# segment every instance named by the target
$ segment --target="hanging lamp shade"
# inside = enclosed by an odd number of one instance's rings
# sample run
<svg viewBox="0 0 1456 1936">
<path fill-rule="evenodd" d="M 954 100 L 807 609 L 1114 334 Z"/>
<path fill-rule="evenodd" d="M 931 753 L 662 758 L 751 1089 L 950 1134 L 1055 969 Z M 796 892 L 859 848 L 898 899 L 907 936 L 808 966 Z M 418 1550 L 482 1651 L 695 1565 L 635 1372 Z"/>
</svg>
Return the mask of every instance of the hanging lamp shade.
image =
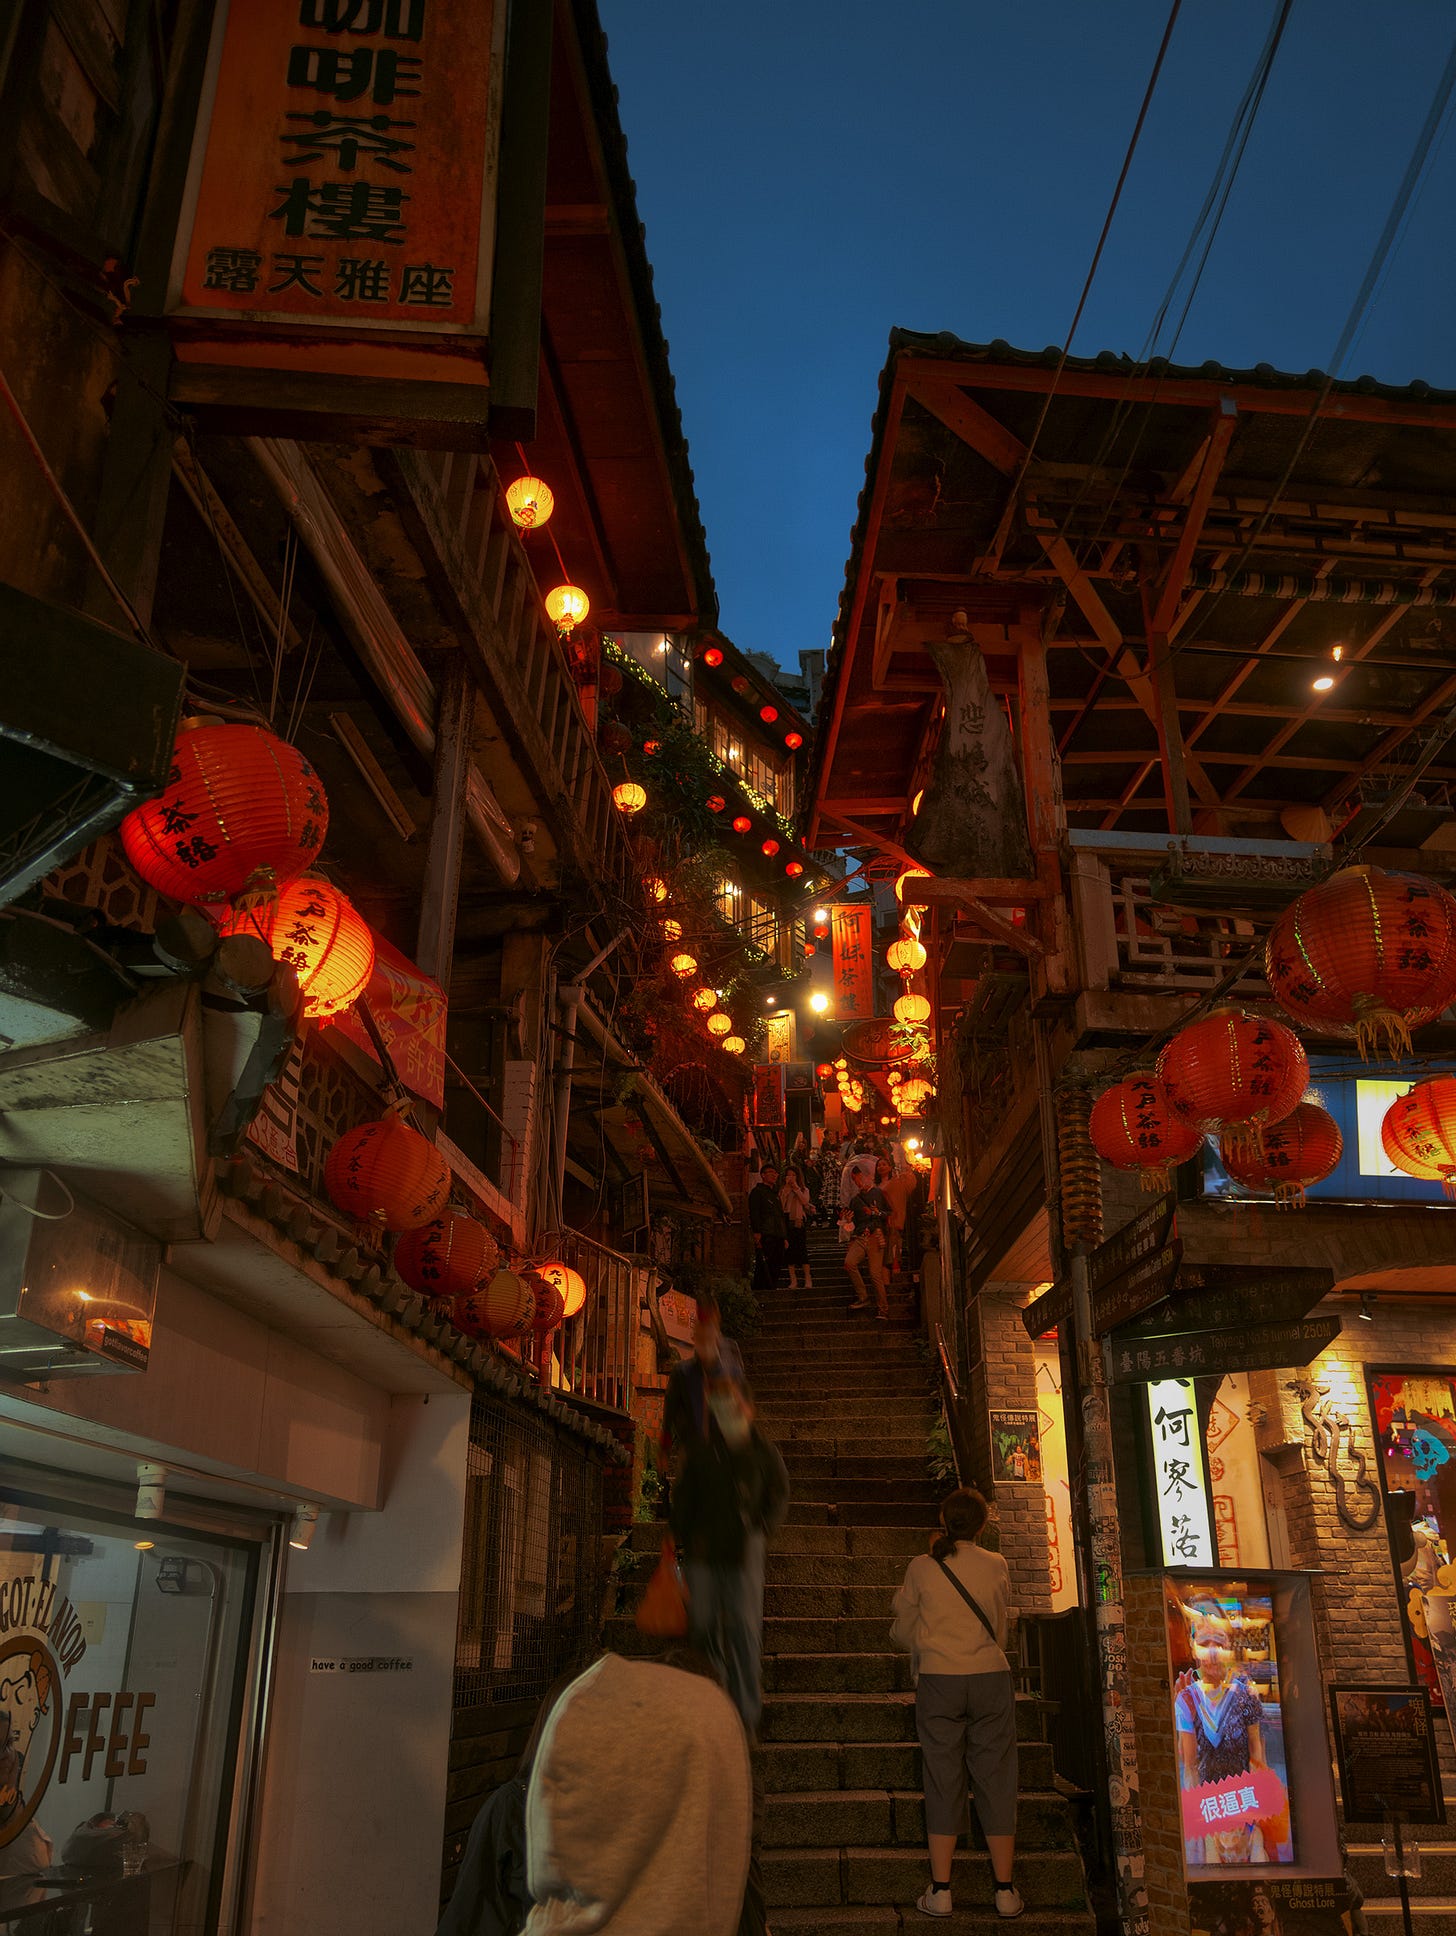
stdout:
<svg viewBox="0 0 1456 1936">
<path fill-rule="evenodd" d="M 490 1231 L 479 1220 L 449 1208 L 444 1214 L 417 1228 L 403 1233 L 395 1244 L 394 1269 L 405 1284 L 429 1299 L 454 1298 L 469 1294 L 491 1278 L 499 1266 L 499 1248 Z"/>
<path fill-rule="evenodd" d="M 893 1005 L 894 1018 L 903 1025 L 912 1026 L 927 1023 L 931 1013 L 931 1005 L 927 997 L 918 993 L 908 992 L 896 999 Z"/>
<path fill-rule="evenodd" d="M 514 523 L 524 531 L 539 528 L 548 522 L 554 508 L 554 495 L 548 485 L 539 478 L 528 475 L 516 479 L 506 488 L 506 500 L 509 513 Z"/>
<path fill-rule="evenodd" d="M 922 908 L 927 904 L 917 896 L 921 884 L 934 878 L 926 868 L 914 867 L 903 871 L 896 881 L 894 889 L 897 901 L 904 908 Z"/>
<path fill-rule="evenodd" d="M 582 1275 L 562 1261 L 549 1261 L 538 1266 L 537 1274 L 556 1288 L 563 1300 L 563 1320 L 571 1320 L 583 1309 L 588 1288 Z"/>
<path fill-rule="evenodd" d="M 707 1027 L 710 1033 L 719 1037 L 726 1037 L 731 1034 L 733 1026 L 731 1018 L 725 1011 L 720 1010 L 708 1016 Z"/>
<path fill-rule="evenodd" d="M 698 965 L 696 958 L 685 951 L 672 956 L 669 962 L 670 971 L 680 979 L 684 979 L 696 972 Z"/>
<path fill-rule="evenodd" d="M 1197 1154 L 1201 1141 L 1200 1131 L 1175 1113 L 1162 1083 L 1151 1075 L 1136 1075 L 1113 1085 L 1098 1097 L 1091 1108 L 1089 1127 L 1090 1139 L 1099 1156 L 1120 1170 L 1139 1172 L 1143 1189 L 1162 1192 L 1170 1186 L 1172 1168 Z"/>
<path fill-rule="evenodd" d="M 1248 1188 L 1263 1193 L 1271 1192 L 1282 1207 L 1303 1206 L 1307 1188 L 1331 1175 L 1342 1155 L 1343 1141 L 1339 1127 L 1323 1106 L 1303 1100 L 1286 1118 L 1264 1129 L 1262 1150 L 1251 1150 L 1244 1144 L 1221 1145 L 1222 1160 L 1231 1177 Z"/>
<path fill-rule="evenodd" d="M 452 1314 L 457 1327 L 468 1335 L 501 1339 L 519 1336 L 532 1327 L 535 1315 L 535 1295 L 525 1279 L 510 1269 L 501 1268 L 483 1284 L 455 1299 Z"/>
<path fill-rule="evenodd" d="M 590 607 L 588 596 L 581 588 L 570 584 L 563 584 L 548 590 L 544 601 L 547 615 L 562 634 L 568 634 L 587 617 Z"/>
<path fill-rule="evenodd" d="M 738 1035 L 730 1035 L 723 1039 L 721 1045 L 725 1052 L 736 1056 L 744 1053 L 746 1048 L 746 1040 Z"/>
<path fill-rule="evenodd" d="M 325 1187 L 334 1205 L 360 1223 L 373 1224 L 391 1232 L 412 1231 L 439 1216 L 445 1208 L 451 1183 L 449 1166 L 430 1141 L 393 1111 L 383 1118 L 360 1125 L 337 1139 L 325 1160 Z"/>
<path fill-rule="evenodd" d="M 668 917 L 661 920 L 660 927 L 663 938 L 670 943 L 675 943 L 681 939 L 683 931 L 682 924 L 674 918 Z"/>
<path fill-rule="evenodd" d="M 716 991 L 705 986 L 697 989 L 692 996 L 693 1007 L 704 1013 L 708 1013 L 716 1008 L 718 999 Z"/>
<path fill-rule="evenodd" d="M 1266 975 L 1275 997 L 1296 1022 L 1353 1035 L 1363 1059 L 1382 1051 L 1393 1060 L 1411 1051 L 1410 1030 L 1439 1014 L 1456 999 L 1456 898 L 1433 880 L 1362 865 L 1343 869 L 1301 895 L 1278 917 L 1266 944 Z"/>
<path fill-rule="evenodd" d="M 124 853 L 138 875 L 165 898 L 187 904 L 218 904 L 243 892 L 286 884 L 312 864 L 322 847 L 330 818 L 326 796 L 314 768 L 294 747 L 262 727 L 249 724 L 195 722 L 182 728 L 174 745 L 168 783 L 162 794 L 127 813 L 119 827 Z"/>
<path fill-rule="evenodd" d="M 908 975 L 919 972 L 926 965 L 927 955 L 924 946 L 915 937 L 905 936 L 890 945 L 886 957 L 887 963 L 891 970 L 901 975 Z"/>
<path fill-rule="evenodd" d="M 366 989 L 376 960 L 374 938 L 367 923 L 341 891 L 319 876 L 303 875 L 273 894 L 232 910 L 220 928 L 224 935 L 245 933 L 259 936 L 278 960 L 291 964 L 297 972 L 306 1017 L 326 1020 L 348 1009 Z"/>
<path fill-rule="evenodd" d="M 639 783 L 627 781 L 614 786 L 612 794 L 613 801 L 620 812 L 627 816 L 633 815 L 645 808 L 647 801 L 646 791 Z"/>
<path fill-rule="evenodd" d="M 644 878 L 644 889 L 649 899 L 659 905 L 667 900 L 668 894 L 668 888 L 666 883 L 660 876 L 650 875 Z"/>
<path fill-rule="evenodd" d="M 1456 1201 L 1456 1076 L 1441 1074 L 1424 1079 L 1390 1105 L 1382 1122 L 1382 1143 L 1386 1156 L 1402 1173 L 1422 1181 L 1441 1180 L 1446 1195 Z"/>
<path fill-rule="evenodd" d="M 933 1086 L 925 1079 L 916 1078 L 900 1083 L 895 1093 L 895 1101 L 902 1114 L 912 1114 L 935 1094 Z"/>
<path fill-rule="evenodd" d="M 1156 1069 L 1175 1114 L 1198 1129 L 1226 1133 L 1234 1144 L 1259 1144 L 1264 1126 L 1281 1120 L 1293 1110 L 1308 1084 L 1308 1066 L 1303 1048 L 1291 1030 L 1282 1024 L 1227 1006 L 1182 1028 L 1162 1050 Z"/>
</svg>

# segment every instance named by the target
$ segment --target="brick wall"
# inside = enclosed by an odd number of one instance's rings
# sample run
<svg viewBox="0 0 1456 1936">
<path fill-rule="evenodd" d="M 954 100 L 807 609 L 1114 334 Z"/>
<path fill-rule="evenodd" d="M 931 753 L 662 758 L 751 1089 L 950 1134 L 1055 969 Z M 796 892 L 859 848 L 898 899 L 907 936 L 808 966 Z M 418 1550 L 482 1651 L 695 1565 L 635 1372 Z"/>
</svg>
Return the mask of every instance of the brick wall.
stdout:
<svg viewBox="0 0 1456 1936">
<path fill-rule="evenodd" d="M 1008 1480 L 993 1483 L 989 1414 L 993 1410 L 1038 1411 L 1034 1348 L 1019 1315 L 1028 1295 L 1025 1285 L 992 1282 L 985 1285 L 970 1307 L 968 1322 L 979 1327 L 980 1360 L 969 1375 L 969 1398 L 978 1479 L 997 1507 L 1000 1549 L 1010 1567 L 1015 1605 L 1025 1614 L 1051 1611 L 1045 1495 L 1041 1484 Z"/>
<path fill-rule="evenodd" d="M 1191 1925 L 1184 1878 L 1179 1789 L 1173 1749 L 1163 1584 L 1159 1577 L 1142 1574 L 1124 1578 L 1124 1617 L 1128 1664 L 1128 1695 L 1137 1745 L 1145 1887 L 1147 1891 L 1149 1929 L 1157 1936 L 1185 1936 Z"/>
</svg>

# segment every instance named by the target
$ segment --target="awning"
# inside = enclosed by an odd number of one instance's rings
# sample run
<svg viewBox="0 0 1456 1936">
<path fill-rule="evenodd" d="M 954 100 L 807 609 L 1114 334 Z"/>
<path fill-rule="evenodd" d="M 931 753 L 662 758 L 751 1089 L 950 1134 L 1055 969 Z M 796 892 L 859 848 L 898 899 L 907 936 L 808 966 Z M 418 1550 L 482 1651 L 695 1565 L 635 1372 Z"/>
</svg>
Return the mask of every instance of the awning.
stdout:
<svg viewBox="0 0 1456 1936">
<path fill-rule="evenodd" d="M 588 998 L 582 1002 L 568 1136 L 568 1161 L 579 1176 L 594 1183 L 604 1176 L 618 1182 L 646 1173 L 651 1204 L 705 1217 L 733 1216 L 734 1205 L 701 1145 L 653 1078 L 621 1044 Z"/>
</svg>

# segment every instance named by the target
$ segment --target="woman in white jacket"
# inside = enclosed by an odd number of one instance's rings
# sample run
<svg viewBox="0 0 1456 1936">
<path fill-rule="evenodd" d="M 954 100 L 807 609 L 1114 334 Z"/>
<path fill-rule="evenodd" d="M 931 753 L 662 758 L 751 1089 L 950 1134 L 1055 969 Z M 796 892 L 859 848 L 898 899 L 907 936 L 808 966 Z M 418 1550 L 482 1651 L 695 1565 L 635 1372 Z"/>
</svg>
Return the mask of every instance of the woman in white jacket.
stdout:
<svg viewBox="0 0 1456 1936">
<path fill-rule="evenodd" d="M 966 1818 L 968 1782 L 991 1858 L 997 1915 L 1007 1920 L 1021 1915 L 1025 1903 L 1012 1882 L 1018 1783 L 1015 1691 L 1005 1650 L 1010 1619 L 1009 1573 L 1003 1558 L 977 1544 L 990 1510 L 981 1494 L 965 1487 L 950 1495 L 941 1508 L 941 1531 L 928 1553 L 911 1560 L 894 1602 L 893 1644 L 911 1655 L 916 1684 L 917 1732 L 922 1751 L 924 1793 L 931 1882 L 915 1906 L 926 1916 L 946 1918 L 952 1915 L 951 1872 L 957 1839 Z"/>
</svg>

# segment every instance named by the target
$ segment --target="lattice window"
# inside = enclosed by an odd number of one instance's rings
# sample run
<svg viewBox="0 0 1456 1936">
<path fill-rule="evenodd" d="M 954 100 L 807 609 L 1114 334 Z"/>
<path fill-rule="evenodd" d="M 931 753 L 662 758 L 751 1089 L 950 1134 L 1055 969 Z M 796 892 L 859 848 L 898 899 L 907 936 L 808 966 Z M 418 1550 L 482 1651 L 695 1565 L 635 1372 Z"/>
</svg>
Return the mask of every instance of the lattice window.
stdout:
<svg viewBox="0 0 1456 1936">
<path fill-rule="evenodd" d="M 105 835 L 48 876 L 41 885 L 46 894 L 98 910 L 109 923 L 151 933 L 169 906 L 131 870 L 115 835 Z"/>
</svg>

